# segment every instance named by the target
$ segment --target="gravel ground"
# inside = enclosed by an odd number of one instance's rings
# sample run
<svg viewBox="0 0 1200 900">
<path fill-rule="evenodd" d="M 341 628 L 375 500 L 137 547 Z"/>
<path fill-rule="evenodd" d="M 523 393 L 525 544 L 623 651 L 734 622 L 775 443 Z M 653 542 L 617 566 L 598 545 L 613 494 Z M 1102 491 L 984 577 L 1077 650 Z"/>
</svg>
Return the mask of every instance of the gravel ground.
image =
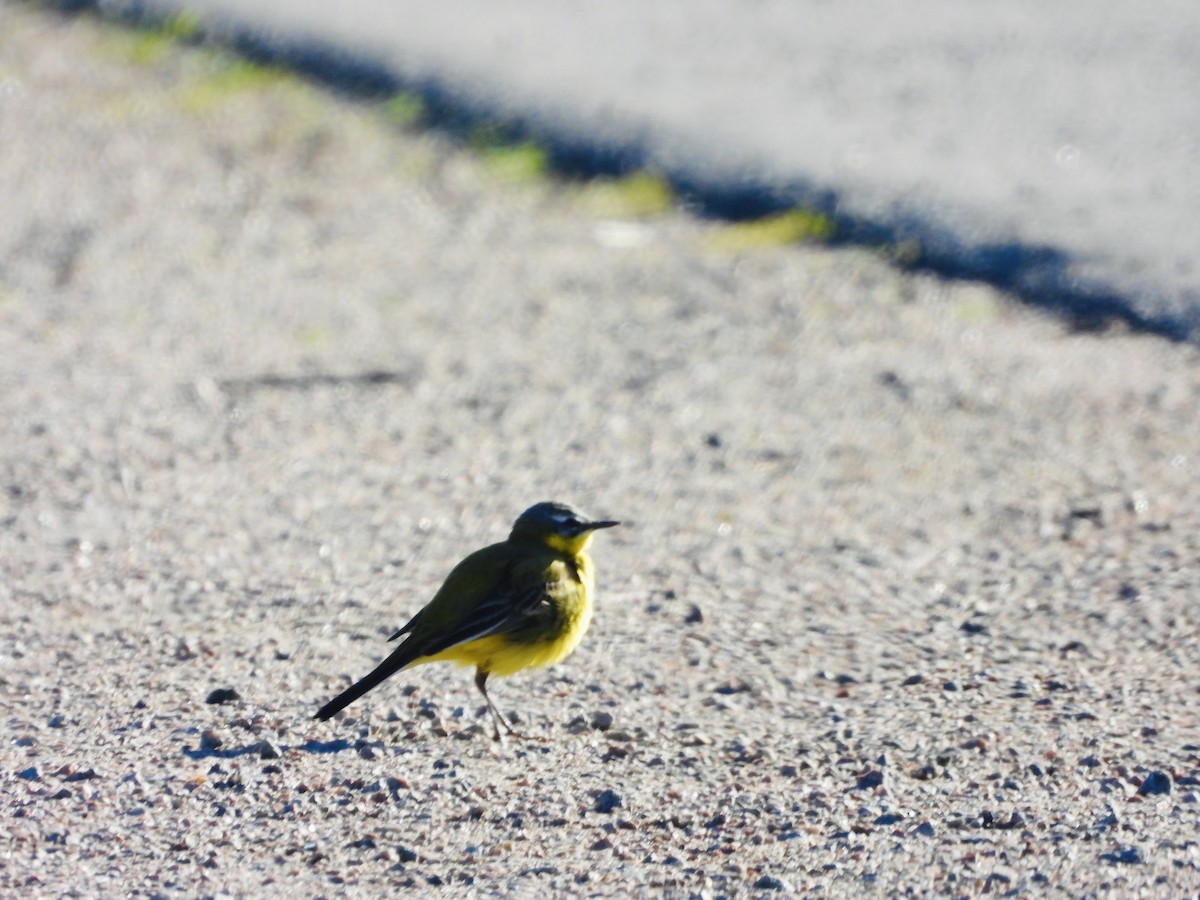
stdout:
<svg viewBox="0 0 1200 900">
<path fill-rule="evenodd" d="M 763 246 L 730 253 L 730 227 L 673 213 L 637 223 L 598 217 L 591 188 L 539 179 L 513 185 L 492 164 L 433 135 L 390 127 L 381 111 L 210 52 L 6 3 L 0 7 L 0 473 L 0 715 L 1 893 L 13 895 L 364 895 L 439 884 L 478 895 L 663 891 L 672 896 L 940 894 L 1178 895 L 1200 889 L 1200 648 L 1197 643 L 1200 351 L 1125 331 L 1078 334 L 986 287 L 900 273 L 865 251 Z M 494 683 L 493 697 L 545 742 L 494 743 L 468 671 L 436 665 L 401 674 L 328 724 L 310 720 L 315 708 L 387 652 L 386 636 L 426 601 L 460 555 L 502 536 L 519 510 L 551 497 L 630 523 L 595 540 L 601 595 L 592 634 L 566 664 Z"/>
</svg>

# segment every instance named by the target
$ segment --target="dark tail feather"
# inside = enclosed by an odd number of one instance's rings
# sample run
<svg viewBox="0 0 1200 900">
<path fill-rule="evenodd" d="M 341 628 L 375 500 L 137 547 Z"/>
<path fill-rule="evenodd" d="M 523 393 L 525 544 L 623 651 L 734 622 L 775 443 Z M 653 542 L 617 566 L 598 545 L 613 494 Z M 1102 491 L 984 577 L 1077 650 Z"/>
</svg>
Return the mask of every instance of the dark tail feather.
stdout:
<svg viewBox="0 0 1200 900">
<path fill-rule="evenodd" d="M 402 655 L 397 651 L 387 658 L 373 671 L 327 703 L 313 717 L 320 720 L 327 720 L 401 669 L 412 661 L 409 654 Z"/>
</svg>

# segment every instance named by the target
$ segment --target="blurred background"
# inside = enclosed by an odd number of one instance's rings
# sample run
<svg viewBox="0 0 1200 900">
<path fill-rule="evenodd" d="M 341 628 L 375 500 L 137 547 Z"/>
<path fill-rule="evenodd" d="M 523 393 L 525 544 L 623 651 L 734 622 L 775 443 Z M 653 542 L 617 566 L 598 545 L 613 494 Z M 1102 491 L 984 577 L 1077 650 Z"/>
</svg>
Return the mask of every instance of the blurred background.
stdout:
<svg viewBox="0 0 1200 900">
<path fill-rule="evenodd" d="M 1113 316 L 1174 336 L 1192 335 L 1200 321 L 1200 276 L 1194 258 L 1200 183 L 1193 161 L 1200 149 L 1200 8 L 1186 0 L 1156 3 L 1152 15 L 1137 0 L 1071 0 L 1048 7 L 1033 0 L 961 4 L 948 0 L 729 3 L 721 0 L 560 4 L 543 0 L 470 0 L 448 9 L 417 3 L 357 0 L 341 3 L 214 0 L 154 0 L 129 7 L 169 15 L 186 9 L 249 48 L 330 74 L 349 69 L 411 89 L 454 112 L 515 124 L 571 165 L 594 171 L 648 167 L 669 177 L 703 208 L 725 215 L 757 216 L 798 205 L 834 218 L 840 238 L 858 243 L 899 245 L 902 260 L 993 282 L 1030 300 L 1091 320 Z"/>
<path fill-rule="evenodd" d="M 276 883 L 313 897 L 345 885 L 475 884 L 481 891 L 626 893 L 633 882 L 724 895 L 770 890 L 1011 893 L 1194 893 L 1197 730 L 1200 388 L 1189 220 L 1195 210 L 1195 10 L 1167 2 L 1146 23 L 1133 4 L 919 3 L 457 4 L 455 17 L 407 3 L 36 6 L 0 3 L 0 713 L 15 737 L 0 744 L 12 836 L 0 892 L 109 893 L 114 883 L 156 894 L 201 872 L 214 891 L 257 896 Z M 491 687 L 498 704 L 547 743 L 499 750 L 474 726 L 485 721 L 466 672 L 432 665 L 398 677 L 335 723 L 312 723 L 317 705 L 368 669 L 466 551 L 503 537 L 522 508 L 555 498 L 627 523 L 595 540 L 599 595 L 593 630 L 568 662 Z"/>
</svg>

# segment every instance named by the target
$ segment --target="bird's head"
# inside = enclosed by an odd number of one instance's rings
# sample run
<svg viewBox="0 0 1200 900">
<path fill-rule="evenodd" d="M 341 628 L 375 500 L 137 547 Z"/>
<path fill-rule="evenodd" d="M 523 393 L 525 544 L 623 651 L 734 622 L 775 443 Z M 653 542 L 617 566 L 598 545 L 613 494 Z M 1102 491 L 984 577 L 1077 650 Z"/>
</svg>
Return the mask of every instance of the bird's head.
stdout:
<svg viewBox="0 0 1200 900">
<path fill-rule="evenodd" d="M 559 551 L 574 555 L 584 550 L 595 531 L 621 524 L 617 521 L 605 520 L 594 521 L 566 504 L 551 502 L 542 502 L 531 507 L 522 513 L 515 522 L 509 540 L 534 540 Z"/>
</svg>

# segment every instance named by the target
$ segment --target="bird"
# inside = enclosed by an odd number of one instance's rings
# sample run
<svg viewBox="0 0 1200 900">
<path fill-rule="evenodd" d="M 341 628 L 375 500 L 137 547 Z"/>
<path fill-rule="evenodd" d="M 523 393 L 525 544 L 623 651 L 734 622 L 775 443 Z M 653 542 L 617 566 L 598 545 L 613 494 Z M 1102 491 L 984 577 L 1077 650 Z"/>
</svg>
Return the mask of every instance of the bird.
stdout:
<svg viewBox="0 0 1200 900">
<path fill-rule="evenodd" d="M 495 741 L 502 741 L 501 728 L 514 737 L 523 738 L 493 704 L 486 687 L 489 676 L 505 677 L 527 668 L 545 666 L 561 661 L 577 647 L 593 619 L 594 566 L 586 550 L 595 532 L 622 524 L 611 520 L 592 520 L 565 503 L 539 502 L 519 514 L 507 539 L 471 553 L 453 568 L 430 602 L 388 640 L 408 636 L 374 670 L 320 708 L 314 718 L 327 720 L 398 671 L 432 662 L 446 661 L 475 666 L 475 684 L 492 715 Z"/>
</svg>

